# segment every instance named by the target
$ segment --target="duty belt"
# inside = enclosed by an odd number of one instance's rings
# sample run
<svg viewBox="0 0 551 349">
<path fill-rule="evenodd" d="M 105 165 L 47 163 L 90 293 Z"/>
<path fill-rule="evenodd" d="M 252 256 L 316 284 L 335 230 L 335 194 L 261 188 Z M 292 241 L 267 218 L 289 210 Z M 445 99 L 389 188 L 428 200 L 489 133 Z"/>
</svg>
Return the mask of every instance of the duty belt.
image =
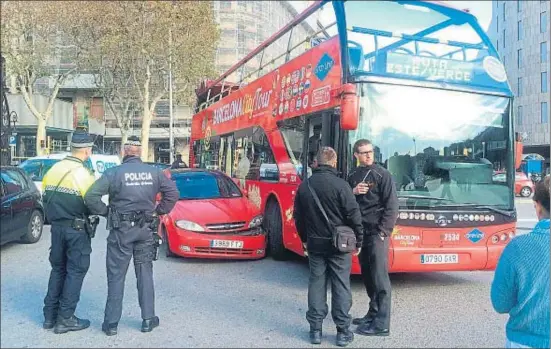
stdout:
<svg viewBox="0 0 551 349">
<path fill-rule="evenodd" d="M 119 216 L 121 221 L 127 221 L 134 222 L 138 221 L 143 218 L 145 219 L 145 222 L 149 223 L 153 221 L 153 216 L 146 215 L 142 213 L 137 213 L 133 212 L 131 213 L 124 214 L 120 213 Z"/>
</svg>

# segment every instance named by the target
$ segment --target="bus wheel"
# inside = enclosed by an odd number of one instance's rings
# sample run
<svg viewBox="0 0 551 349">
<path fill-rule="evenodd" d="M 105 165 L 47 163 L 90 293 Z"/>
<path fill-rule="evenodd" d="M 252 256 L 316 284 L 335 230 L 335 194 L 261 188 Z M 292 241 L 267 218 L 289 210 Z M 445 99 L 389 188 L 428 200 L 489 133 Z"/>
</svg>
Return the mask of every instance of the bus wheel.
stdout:
<svg viewBox="0 0 551 349">
<path fill-rule="evenodd" d="M 274 200 L 270 200 L 267 205 L 265 219 L 265 228 L 267 232 L 268 241 L 267 248 L 268 251 L 275 260 L 285 260 L 288 256 L 288 252 L 285 248 L 283 241 L 282 228 L 282 218 L 280 210 L 278 203 Z"/>
</svg>

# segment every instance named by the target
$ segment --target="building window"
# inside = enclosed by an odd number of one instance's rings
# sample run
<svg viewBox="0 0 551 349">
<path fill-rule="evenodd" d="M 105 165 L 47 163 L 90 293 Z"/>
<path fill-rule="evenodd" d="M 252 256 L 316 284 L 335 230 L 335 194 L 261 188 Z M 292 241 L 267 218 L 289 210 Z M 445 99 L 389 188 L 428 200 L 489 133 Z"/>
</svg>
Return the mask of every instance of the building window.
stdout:
<svg viewBox="0 0 551 349">
<path fill-rule="evenodd" d="M 542 72 L 541 75 L 541 92 L 543 93 L 547 93 L 548 91 L 548 76 L 547 72 Z"/>
<path fill-rule="evenodd" d="M 517 81 L 517 97 L 518 97 L 522 96 L 522 92 L 523 88 L 522 83 L 522 79 L 520 76 Z"/>
<path fill-rule="evenodd" d="M 541 105 L 541 122 L 543 123 L 547 123 L 549 122 L 548 107 L 548 103 L 546 102 L 542 102 Z"/>
<path fill-rule="evenodd" d="M 540 63 L 546 63 L 548 59 L 547 52 L 547 42 L 543 42 L 541 43 L 540 44 Z"/>
<path fill-rule="evenodd" d="M 506 32 L 504 28 L 503 31 L 503 39 L 502 37 L 503 44 L 503 48 L 505 48 L 506 36 Z"/>
<path fill-rule="evenodd" d="M 517 28 L 518 34 L 517 36 L 518 40 L 522 40 L 523 36 L 523 31 L 522 20 L 519 20 L 517 24 Z"/>
<path fill-rule="evenodd" d="M 542 12 L 540 15 L 540 32 L 542 33 L 546 33 L 547 31 L 547 12 Z"/>
<path fill-rule="evenodd" d="M 517 0 L 517 12 L 521 12 L 522 8 L 521 1 L 519 0 Z"/>
<path fill-rule="evenodd" d="M 223 10 L 231 10 L 232 5 L 231 2 L 232 1 L 220 1 L 220 9 Z"/>
<path fill-rule="evenodd" d="M 518 49 L 517 52 L 517 67 L 520 68 L 522 67 L 522 49 Z"/>
<path fill-rule="evenodd" d="M 516 124 L 518 125 L 522 125 L 523 123 L 523 117 L 522 113 L 523 109 L 522 106 L 518 106 L 517 111 L 518 109 L 516 120 Z"/>
</svg>

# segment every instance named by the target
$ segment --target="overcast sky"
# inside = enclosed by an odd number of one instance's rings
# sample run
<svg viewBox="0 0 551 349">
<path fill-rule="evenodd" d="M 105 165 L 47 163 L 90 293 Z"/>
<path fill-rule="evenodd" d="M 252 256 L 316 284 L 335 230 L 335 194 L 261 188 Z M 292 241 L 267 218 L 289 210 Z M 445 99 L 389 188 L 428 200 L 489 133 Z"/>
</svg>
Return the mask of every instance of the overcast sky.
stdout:
<svg viewBox="0 0 551 349">
<path fill-rule="evenodd" d="M 462 9 L 469 9 L 471 13 L 477 17 L 480 24 L 483 29 L 487 31 L 491 21 L 492 11 L 492 1 L 466 1 L 446 0 L 445 2 L 449 3 L 455 7 Z M 298 11 L 302 11 L 307 5 L 309 1 L 292 1 L 293 4 Z"/>
</svg>

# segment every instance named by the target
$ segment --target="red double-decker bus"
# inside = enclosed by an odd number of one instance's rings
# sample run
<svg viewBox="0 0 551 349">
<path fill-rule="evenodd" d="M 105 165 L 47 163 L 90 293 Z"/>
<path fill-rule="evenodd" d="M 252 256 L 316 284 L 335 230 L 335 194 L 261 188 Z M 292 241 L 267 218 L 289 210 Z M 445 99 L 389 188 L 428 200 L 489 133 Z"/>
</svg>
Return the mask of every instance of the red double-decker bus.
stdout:
<svg viewBox="0 0 551 349">
<path fill-rule="evenodd" d="M 317 1 L 216 80 L 205 82 L 197 91 L 198 101 L 192 122 L 190 166 L 222 170 L 234 178 L 248 193 L 249 199 L 262 210 L 268 238 L 268 251 L 275 259 L 284 259 L 289 251 L 304 255 L 293 219 L 293 202 L 298 185 L 312 173 L 309 166 L 319 146 L 331 146 L 338 152 L 338 171 L 345 178 L 356 165 L 351 146 L 360 138 L 370 139 L 375 145 L 376 161 L 389 170 L 393 177 L 399 198 L 400 214 L 391 238 L 389 260 L 391 272 L 493 270 L 503 248 L 514 235 L 516 226 L 514 200 L 515 144 L 511 92 L 505 71 L 496 51 L 473 15 L 434 1 Z M 493 178 L 498 170 L 506 175 L 506 180 Z M 355 257 L 352 273 L 359 273 L 359 264 Z"/>
</svg>

